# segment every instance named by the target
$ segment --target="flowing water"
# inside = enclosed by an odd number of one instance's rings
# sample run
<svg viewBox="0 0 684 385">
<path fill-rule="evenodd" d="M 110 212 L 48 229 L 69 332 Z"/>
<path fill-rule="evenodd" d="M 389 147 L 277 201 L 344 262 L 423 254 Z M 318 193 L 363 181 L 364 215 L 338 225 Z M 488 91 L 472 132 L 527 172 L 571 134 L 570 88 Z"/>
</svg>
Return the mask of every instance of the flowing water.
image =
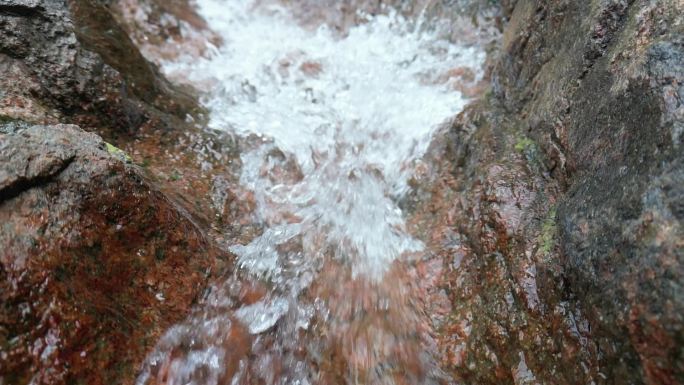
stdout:
<svg viewBox="0 0 684 385">
<path fill-rule="evenodd" d="M 422 28 L 420 16 L 406 19 L 390 9 L 375 16 L 355 13 L 355 23 L 342 32 L 322 24 L 314 28 L 298 23 L 296 5 L 238 0 L 198 0 L 199 11 L 224 41 L 205 58 L 184 58 L 165 65 L 166 73 L 179 75 L 206 91 L 203 102 L 210 112 L 210 128 L 232 132 L 244 139 L 240 183 L 256 204 L 253 216 L 264 232 L 247 244 L 229 244 L 240 269 L 211 286 L 207 295 L 186 321 L 168 330 L 146 362 L 137 383 L 192 384 L 396 384 L 445 383 L 429 338 L 430 326 L 410 265 L 430 252 L 408 232 L 398 201 L 410 191 L 410 183 L 435 131 L 463 108 L 466 101 L 459 89 L 463 79 L 456 74 L 472 73 L 476 82 L 485 57 L 481 49 L 441 40 L 438 30 Z"/>
</svg>

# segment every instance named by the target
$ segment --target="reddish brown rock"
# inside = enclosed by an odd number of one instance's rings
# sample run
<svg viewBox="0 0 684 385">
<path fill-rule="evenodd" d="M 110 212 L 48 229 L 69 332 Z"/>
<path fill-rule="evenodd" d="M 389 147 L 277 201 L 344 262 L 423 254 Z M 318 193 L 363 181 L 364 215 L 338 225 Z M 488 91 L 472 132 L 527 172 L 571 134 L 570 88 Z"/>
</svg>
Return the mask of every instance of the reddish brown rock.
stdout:
<svg viewBox="0 0 684 385">
<path fill-rule="evenodd" d="M 0 382 L 7 384 L 37 383 L 46 384 L 77 383 L 100 384 L 131 383 L 148 350 L 166 328 L 182 319 L 202 288 L 216 255 L 209 242 L 181 209 L 149 184 L 137 167 L 127 162 L 125 154 L 104 142 L 96 135 L 86 133 L 74 126 L 28 126 L 21 124 L 3 125 L 0 134 L 0 242 L 3 246 L 0 257 Z"/>
<path fill-rule="evenodd" d="M 439 364 L 458 382 L 483 384 L 582 383 L 609 384 L 684 384 L 682 213 L 684 106 L 681 0 L 504 1 L 499 11 L 477 0 L 471 6 L 498 20 L 509 18 L 499 57 L 492 56 L 491 93 L 466 111 L 431 151 L 431 170 L 415 180 L 416 191 L 402 206 L 412 214 L 411 227 L 445 263 L 437 269 L 423 261 L 395 275 L 415 286 L 415 296 L 394 299 L 397 303 L 420 298 L 420 328 L 437 341 L 442 355 Z M 201 55 L 208 42 L 192 31 L 207 31 L 185 1 L 123 0 L 117 2 L 9 0 L 0 6 L 0 121 L 24 120 L 38 125 L 71 121 L 115 139 L 161 184 L 158 190 L 119 152 L 72 126 L 3 125 L 0 136 L 0 383 L 131 383 L 148 349 L 167 326 L 183 319 L 214 261 L 212 248 L 200 229 L 210 228 L 244 242 L 258 230 L 249 222 L 249 197 L 233 188 L 238 144 L 226 135 L 204 133 L 182 119 L 198 110 L 192 98 L 167 83 L 143 56 L 152 61 L 179 55 L 177 44 Z M 312 24 L 326 22 L 344 31 L 359 15 L 346 9 L 319 14 L 331 2 L 313 2 L 298 18 Z M 219 336 L 202 335 L 209 342 L 221 337 L 231 349 L 229 373 L 249 351 L 247 333 L 235 322 Z M 326 369 L 332 383 L 338 381 L 339 367 L 358 358 L 345 353 L 343 328 L 330 335 L 329 351 L 343 354 Z M 373 358 L 407 368 L 405 373 L 417 378 L 415 350 L 408 354 Z M 453 35 L 480 43 L 489 33 L 472 34 L 455 21 Z M 402 336 L 397 351 L 414 338 L 399 321 L 387 327 Z M 429 13 L 457 15 L 446 2 L 430 2 Z M 346 1 L 338 5 L 378 11 L 378 2 Z M 162 362 L 154 373 L 157 383 L 165 383 L 169 362 Z M 248 303 L 263 295 L 261 290 L 247 290 L 238 300 Z M 408 15 L 424 2 L 405 2 Z M 323 285 L 318 293 L 345 296 Z M 447 73 L 468 83 L 468 73 Z M 371 314 L 373 323 L 385 322 L 381 314 Z"/>
<path fill-rule="evenodd" d="M 210 228 L 225 230 L 225 234 L 248 234 L 232 216 L 243 204 L 231 191 L 238 164 L 235 139 L 219 133 L 202 132 L 196 101 L 189 94 L 170 85 L 140 53 L 105 3 L 86 1 L 0 1 L 0 102 L 0 143 L 0 244 L 3 248 L 0 271 L 0 383 L 132 383 L 148 351 L 165 329 L 186 317 L 196 296 L 204 289 L 209 268 L 221 272 L 225 253 L 217 261 Z M 53 125 L 59 122 L 77 123 L 86 130 L 98 132 L 128 151 L 131 157 L 74 126 Z M 26 126 L 21 121 L 52 126 Z"/>
<path fill-rule="evenodd" d="M 221 38 L 209 29 L 204 19 L 198 15 L 192 3 L 188 1 L 140 0 L 118 0 L 113 2 L 112 10 L 132 40 L 149 61 L 158 64 L 165 60 L 173 60 L 183 56 L 197 58 L 205 55 L 213 47 L 221 45 Z"/>
<path fill-rule="evenodd" d="M 604 384 L 675 384 L 684 383 L 684 292 L 684 241 L 682 208 L 684 157 L 681 132 L 684 125 L 684 71 L 683 17 L 680 1 L 591 1 L 585 2 L 518 0 L 512 12 L 492 74 L 491 91 L 485 99 L 469 108 L 431 150 L 434 178 L 421 181 L 413 202 L 427 201 L 412 211 L 416 228 L 434 251 L 442 249 L 449 271 L 442 286 L 451 294 L 452 313 L 443 327 L 442 346 L 445 364 L 456 378 L 479 384 L 587 383 Z"/>
</svg>

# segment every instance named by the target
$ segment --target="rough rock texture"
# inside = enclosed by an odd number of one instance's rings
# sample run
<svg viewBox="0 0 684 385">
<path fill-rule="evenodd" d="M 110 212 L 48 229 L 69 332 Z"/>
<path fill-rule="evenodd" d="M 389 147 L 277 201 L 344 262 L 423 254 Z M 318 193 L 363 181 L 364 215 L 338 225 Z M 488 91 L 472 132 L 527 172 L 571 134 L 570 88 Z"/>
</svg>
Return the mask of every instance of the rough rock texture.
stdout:
<svg viewBox="0 0 684 385">
<path fill-rule="evenodd" d="M 0 0 L 0 221 L 0 384 L 131 384 L 145 356 L 166 328 L 182 319 L 206 284 L 208 271 L 219 274 L 228 264 L 221 262 L 228 253 L 217 250 L 208 229 L 219 221 L 233 225 L 232 211 L 240 202 L 214 198 L 212 186 L 218 174 L 226 195 L 237 162 L 230 161 L 236 156 L 233 138 L 201 131 L 201 112 L 191 93 L 172 87 L 140 53 L 105 2 L 85 0 Z M 77 127 L 57 123 L 71 123 L 99 134 L 128 151 L 124 152 Z"/>
<path fill-rule="evenodd" d="M 142 43 L 144 35 L 152 40 L 148 47 L 175 38 L 179 44 L 176 51 L 207 45 L 212 34 L 205 36 L 185 25 L 198 29 L 203 27 L 203 22 L 186 1 L 137 0 L 123 1 L 63 0 L 36 1 L 30 0 L 0 0 L 0 98 L 0 122 L 21 121 L 37 124 L 73 123 L 88 131 L 95 132 L 129 153 L 133 161 L 141 166 L 159 188 L 179 202 L 204 227 L 211 227 L 215 221 L 230 223 L 229 210 L 212 195 L 217 185 L 231 186 L 239 166 L 236 141 L 228 134 L 205 131 L 203 113 L 194 96 L 195 91 L 171 85 L 159 72 L 155 64 L 147 61 L 136 45 Z M 146 51 L 150 60 L 158 62 L 165 57 L 161 53 Z M 147 17 L 133 18 L 133 14 L 144 13 L 150 9 L 155 10 Z"/>
<path fill-rule="evenodd" d="M 403 205 L 412 215 L 410 225 L 445 262 L 443 269 L 423 269 L 428 278 L 445 271 L 441 285 L 430 283 L 424 298 L 438 332 L 443 365 L 458 383 L 481 384 L 684 384 L 684 283 L 682 218 L 684 214 L 684 25 L 681 0 L 503 0 L 494 12 L 487 0 L 471 2 L 474 9 L 496 19 L 505 32 L 498 56 L 492 61 L 490 94 L 469 108 L 432 148 L 429 170 L 415 178 L 416 192 Z M 171 86 L 151 63 L 181 55 L 176 42 L 193 54 L 201 54 L 208 41 L 196 33 L 205 27 L 183 0 L 0 0 L 0 189 L 0 384 L 46 383 L 131 384 L 146 353 L 167 326 L 182 319 L 206 282 L 209 269 L 219 273 L 226 268 L 214 247 L 215 229 L 226 237 L 247 239 L 258 230 L 249 221 L 249 205 L 235 189 L 237 145 L 231 136 L 201 131 L 201 114 L 190 94 Z M 322 5 L 363 6 L 377 11 L 378 2 L 347 0 L 340 2 L 312 2 L 300 18 L 316 20 Z M 56 123 L 74 123 L 116 141 L 132 157 L 75 127 Z M 443 15 L 453 2 L 429 2 L 429 11 Z M 328 22 L 343 30 L 352 20 L 338 19 L 335 12 Z M 424 2 L 404 2 L 408 14 Z M 448 295 L 450 308 L 436 299 Z"/>
<path fill-rule="evenodd" d="M 221 44 L 221 38 L 209 29 L 205 21 L 196 13 L 192 2 L 184 0 L 109 0 L 109 6 L 134 43 L 138 46 L 142 54 L 151 62 L 159 64 L 163 60 L 172 60 L 184 56 L 196 58 L 204 55 L 210 46 L 217 46 Z"/>
<path fill-rule="evenodd" d="M 678 0 L 628 1 L 548 1 L 518 0 L 507 24 L 498 61 L 492 71 L 492 93 L 464 113 L 432 154 L 441 174 L 433 187 L 431 206 L 421 209 L 447 213 L 437 220 L 431 242 L 445 248 L 451 271 L 444 286 L 451 294 L 453 311 L 444 328 L 443 354 L 454 375 L 468 383 L 489 384 L 513 383 L 520 384 L 684 384 L 684 235 L 683 231 L 684 163 L 684 4 Z"/>
<path fill-rule="evenodd" d="M 54 0 L 44 1 L 22 0 L 0 0 L 0 67 L 14 75 L 0 81 L 4 87 L 0 95 L 0 120 L 20 119 L 40 123 L 71 122 L 92 129 L 107 130 L 117 133 L 135 133 L 143 124 L 156 120 L 158 126 L 170 126 L 178 118 L 184 119 L 186 115 L 197 110 L 195 100 L 171 86 L 158 72 L 156 68 L 145 60 L 123 29 L 115 22 L 111 12 L 99 2 L 87 0 Z M 12 79 L 20 79 L 18 84 Z M 34 108 L 39 111 L 32 114 Z"/>
<path fill-rule="evenodd" d="M 0 243 L 3 247 L 0 253 L 0 384 L 41 383 L 98 384 L 131 383 L 149 347 L 168 326 L 182 319 L 189 306 L 200 292 L 216 254 L 210 243 L 178 207 L 149 185 L 138 168 L 127 162 L 125 154 L 99 138 L 70 125 L 36 126 L 11 124 L 0 127 Z"/>
</svg>

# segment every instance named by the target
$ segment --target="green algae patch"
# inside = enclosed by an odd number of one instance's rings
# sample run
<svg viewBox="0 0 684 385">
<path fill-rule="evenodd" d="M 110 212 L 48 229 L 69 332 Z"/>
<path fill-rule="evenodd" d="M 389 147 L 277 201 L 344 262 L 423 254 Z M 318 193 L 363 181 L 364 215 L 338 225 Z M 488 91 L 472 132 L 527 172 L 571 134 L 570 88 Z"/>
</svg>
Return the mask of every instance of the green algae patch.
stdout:
<svg viewBox="0 0 684 385">
<path fill-rule="evenodd" d="M 537 172 L 543 172 L 544 166 L 540 149 L 539 144 L 532 139 L 526 136 L 519 136 L 516 141 L 514 146 L 514 150 L 518 153 L 522 155 L 527 162 L 529 167 Z"/>
<path fill-rule="evenodd" d="M 555 244 L 556 235 L 557 231 L 556 218 L 556 208 L 555 206 L 550 209 L 548 214 L 542 225 L 541 233 L 539 239 L 540 249 L 544 255 L 548 254 L 552 251 Z"/>
<path fill-rule="evenodd" d="M 112 155 L 124 161 L 129 163 L 132 162 L 132 158 L 125 152 L 117 147 L 107 142 L 105 142 L 107 152 Z"/>
<path fill-rule="evenodd" d="M 534 148 L 536 145 L 534 141 L 526 137 L 519 137 L 515 145 L 515 150 L 521 153 L 522 153 Z"/>
</svg>

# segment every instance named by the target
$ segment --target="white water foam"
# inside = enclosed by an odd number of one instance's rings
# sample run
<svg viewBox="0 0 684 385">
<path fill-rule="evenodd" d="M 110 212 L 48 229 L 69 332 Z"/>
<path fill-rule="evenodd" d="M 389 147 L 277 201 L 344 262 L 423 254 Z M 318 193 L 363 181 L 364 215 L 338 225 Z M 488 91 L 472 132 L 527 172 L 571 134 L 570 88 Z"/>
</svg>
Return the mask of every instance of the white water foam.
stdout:
<svg viewBox="0 0 684 385">
<path fill-rule="evenodd" d="M 233 132 L 243 137 L 256 136 L 264 139 L 243 152 L 241 184 L 253 192 L 257 204 L 254 220 L 264 225 L 264 233 L 247 245 L 232 245 L 240 266 L 254 278 L 269 282 L 273 291 L 257 303 L 236 309 L 233 316 L 243 322 L 252 334 L 265 333 L 287 314 L 294 314 L 291 329 L 306 328 L 314 308 L 297 301 L 299 294 L 315 280 L 317 271 L 327 257 L 351 267 L 353 277 L 379 281 L 394 260 L 422 250 L 423 244 L 407 233 L 404 218 L 397 202 L 409 189 L 408 181 L 428 146 L 434 130 L 463 109 L 466 101 L 447 73 L 462 66 L 479 75 L 485 56 L 481 48 L 461 46 L 439 39 L 437 33 L 414 31 L 406 20 L 392 12 L 371 17 L 341 37 L 323 26 L 313 32 L 299 26 L 284 8 L 238 0 L 198 0 L 200 13 L 225 42 L 220 48 L 213 47 L 210 58 L 186 58 L 164 66 L 165 73 L 208 88 L 203 102 L 210 112 L 210 128 Z M 183 363 L 175 359 L 171 368 L 178 377 L 177 383 L 191 383 L 189 375 L 199 364 L 214 368 L 214 362 L 224 351 L 205 341 L 203 351 L 193 353 L 201 362 L 187 362 L 185 371 L 174 367 Z M 176 328 L 166 334 L 161 347 L 182 339 L 195 341 L 200 334 L 182 337 L 171 333 L 194 333 L 190 327 Z M 159 351 L 151 360 L 161 360 Z"/>
<path fill-rule="evenodd" d="M 272 223 L 265 235 L 249 245 L 234 247 L 241 264 L 259 275 L 275 275 L 280 268 L 274 245 L 315 228 L 327 234 L 326 244 L 335 246 L 337 256 L 351 261 L 355 273 L 380 277 L 391 261 L 404 253 L 421 250 L 421 244 L 406 233 L 401 212 L 394 201 L 406 193 L 413 162 L 422 156 L 435 128 L 463 108 L 465 100 L 449 81 L 439 81 L 450 69 L 466 67 L 478 73 L 485 55 L 479 48 L 458 46 L 436 38 L 436 34 L 411 32 L 406 21 L 392 13 L 369 18 L 367 23 L 351 28 L 347 36 L 338 37 L 324 26 L 313 33 L 298 26 L 284 9 L 275 6 L 256 10 L 249 1 L 200 0 L 199 7 L 212 29 L 223 37 L 225 44 L 208 59 L 176 62 L 166 66 L 166 72 L 183 72 L 193 84 L 214 84 L 204 102 L 211 112 L 210 127 L 244 135 L 254 134 L 272 139 L 274 146 L 295 159 L 304 179 L 288 183 L 263 176 L 263 170 L 269 160 L 263 148 L 243 155 L 244 169 L 241 182 L 257 194 L 260 219 L 268 218 L 273 210 L 284 209 L 297 218 L 297 223 Z"/>
</svg>

